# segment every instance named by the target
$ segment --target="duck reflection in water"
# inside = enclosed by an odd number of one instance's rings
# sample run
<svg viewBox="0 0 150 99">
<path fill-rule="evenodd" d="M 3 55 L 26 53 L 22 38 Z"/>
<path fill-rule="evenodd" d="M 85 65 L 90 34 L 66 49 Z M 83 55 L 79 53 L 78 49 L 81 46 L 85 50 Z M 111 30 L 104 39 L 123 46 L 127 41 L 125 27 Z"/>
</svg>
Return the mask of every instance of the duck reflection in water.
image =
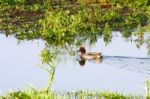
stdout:
<svg viewBox="0 0 150 99">
<path fill-rule="evenodd" d="M 101 63 L 102 61 L 102 54 L 97 52 L 88 52 L 87 54 L 85 47 L 83 46 L 81 46 L 77 52 L 78 52 L 82 53 L 80 55 L 80 60 L 78 60 L 80 65 L 83 66 L 84 66 L 86 61 L 92 61 L 93 60 L 97 63 Z"/>
</svg>

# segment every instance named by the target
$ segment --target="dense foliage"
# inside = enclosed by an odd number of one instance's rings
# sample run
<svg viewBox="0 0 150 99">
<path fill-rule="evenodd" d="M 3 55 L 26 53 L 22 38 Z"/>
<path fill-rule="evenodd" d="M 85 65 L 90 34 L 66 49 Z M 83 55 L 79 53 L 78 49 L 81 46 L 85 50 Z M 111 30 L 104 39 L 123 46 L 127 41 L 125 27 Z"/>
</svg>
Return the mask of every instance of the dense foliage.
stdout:
<svg viewBox="0 0 150 99">
<path fill-rule="evenodd" d="M 6 31 L 6 35 L 15 34 L 18 39 L 28 39 L 41 38 L 46 40 L 47 39 L 51 38 L 51 40 L 61 40 L 67 37 L 72 37 L 68 40 L 75 38 L 71 38 L 77 35 L 81 35 L 84 36 L 88 34 L 89 35 L 93 34 L 94 33 L 99 33 L 100 35 L 104 34 L 104 39 L 107 43 L 110 40 L 111 34 L 110 32 L 113 30 L 117 30 L 122 32 L 125 37 L 129 37 L 132 34 L 131 31 L 139 26 L 146 26 L 146 28 L 149 28 L 149 1 L 147 0 L 141 2 L 141 0 L 132 1 L 126 0 L 128 1 L 110 0 L 67 0 L 31 0 L 33 1 L 27 0 L 2 0 L 0 5 L 1 9 L 1 17 L 0 21 L 1 25 L 0 24 L 0 29 Z M 107 31 L 105 30 L 109 30 L 109 32 Z"/>
</svg>

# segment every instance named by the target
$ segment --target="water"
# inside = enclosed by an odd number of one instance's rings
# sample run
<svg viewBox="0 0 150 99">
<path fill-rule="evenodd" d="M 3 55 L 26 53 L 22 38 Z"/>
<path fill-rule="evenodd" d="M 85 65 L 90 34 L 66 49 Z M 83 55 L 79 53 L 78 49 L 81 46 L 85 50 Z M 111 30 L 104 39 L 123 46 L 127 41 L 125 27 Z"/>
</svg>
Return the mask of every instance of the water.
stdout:
<svg viewBox="0 0 150 99">
<path fill-rule="evenodd" d="M 33 41 L 23 42 L 19 44 L 18 43 L 16 39 L 11 37 L 7 38 L 6 39 L 5 35 L 0 35 L 0 56 L 1 54 L 0 61 L 0 91 L 7 92 L 5 91 L 11 90 L 15 90 L 20 88 L 24 88 L 28 85 L 31 84 L 37 86 L 35 87 L 39 87 L 43 88 L 47 83 L 48 74 L 44 71 L 38 67 L 38 65 L 40 62 L 40 58 L 39 56 L 40 52 L 44 46 L 44 44 L 40 41 Z"/>
<path fill-rule="evenodd" d="M 52 90 L 63 90 L 67 91 L 78 90 L 105 90 L 116 91 L 125 93 L 140 94 L 144 94 L 145 90 L 144 85 L 145 78 L 149 79 L 150 75 L 150 61 L 149 57 L 147 53 L 146 45 L 144 45 L 139 49 L 134 45 L 136 44 L 129 42 L 131 41 L 126 42 L 121 36 L 117 34 L 117 37 L 113 38 L 111 43 L 106 46 L 102 39 L 100 37 L 95 44 L 89 46 L 89 41 L 85 42 L 84 44 L 88 51 L 102 52 L 103 56 L 102 62 L 96 64 L 95 60 L 85 61 L 85 65 L 81 66 L 78 61 L 79 57 L 78 58 L 79 53 L 76 53 L 76 55 L 69 58 L 65 58 L 65 63 L 63 62 L 58 64 L 54 77 L 54 81 L 52 85 Z M 37 66 L 40 62 L 40 58 L 39 56 L 40 52 L 44 47 L 44 43 L 40 40 L 28 41 L 22 42 L 18 44 L 17 40 L 14 38 L 7 38 L 3 35 L 0 35 L 0 50 L 1 48 L 0 55 L 1 55 L 0 60 L 0 91 L 7 91 L 11 89 L 25 88 L 28 84 L 32 84 L 37 87 L 43 88 L 47 85 L 48 79 L 48 73 L 44 71 Z"/>
<path fill-rule="evenodd" d="M 88 90 L 105 90 L 116 91 L 125 93 L 140 94 L 144 94 L 145 90 L 144 87 L 144 83 L 146 78 L 149 79 L 150 75 L 150 60 L 147 54 L 147 52 L 146 45 L 144 45 L 139 49 L 138 50 L 134 43 L 128 42 L 127 42 L 118 35 L 118 37 L 114 37 L 111 43 L 106 46 L 102 39 L 99 39 L 95 45 L 89 46 L 87 42 L 83 45 L 86 45 L 87 50 L 90 51 L 102 52 L 103 56 L 103 59 L 101 63 L 97 63 L 93 60 L 87 61 L 86 60 L 85 65 L 81 66 L 79 65 L 78 60 L 77 62 L 75 57 L 75 59 L 71 61 L 66 61 L 68 62 L 64 65 L 60 64 L 56 70 L 54 83 L 52 88 L 55 90 Z"/>
</svg>

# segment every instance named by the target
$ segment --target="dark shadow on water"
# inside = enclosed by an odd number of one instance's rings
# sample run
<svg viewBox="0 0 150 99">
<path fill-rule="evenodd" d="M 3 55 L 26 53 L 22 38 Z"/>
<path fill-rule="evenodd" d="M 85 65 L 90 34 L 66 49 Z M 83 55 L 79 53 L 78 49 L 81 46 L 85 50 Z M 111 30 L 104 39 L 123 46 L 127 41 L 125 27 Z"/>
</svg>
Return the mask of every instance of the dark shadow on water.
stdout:
<svg viewBox="0 0 150 99">
<path fill-rule="evenodd" d="M 81 59 L 76 59 L 79 63 L 79 64 L 82 68 L 86 63 L 86 61 L 90 61 L 96 63 L 102 63 L 103 62 L 103 58 L 90 59 L 89 59 L 79 58 Z"/>
</svg>

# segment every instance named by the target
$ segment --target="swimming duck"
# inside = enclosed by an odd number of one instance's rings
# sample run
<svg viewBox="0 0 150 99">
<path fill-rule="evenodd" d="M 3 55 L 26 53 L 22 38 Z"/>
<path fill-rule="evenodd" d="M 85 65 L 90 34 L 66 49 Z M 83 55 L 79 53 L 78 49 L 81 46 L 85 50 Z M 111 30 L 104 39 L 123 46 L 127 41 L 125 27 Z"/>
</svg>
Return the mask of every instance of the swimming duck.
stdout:
<svg viewBox="0 0 150 99">
<path fill-rule="evenodd" d="M 97 52 L 90 52 L 86 53 L 86 50 L 84 46 L 81 46 L 78 51 L 79 52 L 81 52 L 80 57 L 86 59 L 97 59 L 102 58 L 102 54 Z"/>
</svg>

